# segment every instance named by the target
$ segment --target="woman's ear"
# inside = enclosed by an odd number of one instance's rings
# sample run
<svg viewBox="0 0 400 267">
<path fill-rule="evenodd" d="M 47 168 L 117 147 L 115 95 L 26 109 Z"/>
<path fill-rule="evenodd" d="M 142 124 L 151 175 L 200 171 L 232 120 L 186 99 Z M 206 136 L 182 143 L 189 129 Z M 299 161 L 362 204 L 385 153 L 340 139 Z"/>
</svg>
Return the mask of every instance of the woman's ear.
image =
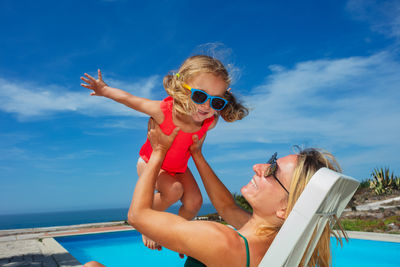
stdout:
<svg viewBox="0 0 400 267">
<path fill-rule="evenodd" d="M 285 220 L 286 218 L 286 214 L 288 203 L 288 197 L 283 197 L 281 200 L 281 201 L 277 210 L 276 211 L 276 216 L 280 219 Z"/>
<path fill-rule="evenodd" d="M 283 208 L 276 211 L 276 216 L 281 219 L 284 220 L 286 219 L 286 208 Z"/>
</svg>

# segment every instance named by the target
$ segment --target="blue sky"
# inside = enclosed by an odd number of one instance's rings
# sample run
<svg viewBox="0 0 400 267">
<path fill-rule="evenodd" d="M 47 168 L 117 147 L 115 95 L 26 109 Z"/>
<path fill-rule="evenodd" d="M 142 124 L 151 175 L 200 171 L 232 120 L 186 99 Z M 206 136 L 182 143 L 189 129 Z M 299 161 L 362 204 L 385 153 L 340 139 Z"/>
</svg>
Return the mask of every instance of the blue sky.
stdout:
<svg viewBox="0 0 400 267">
<path fill-rule="evenodd" d="M 204 148 L 205 155 L 219 176 L 232 192 L 236 192 L 252 178 L 252 164 L 263 162 L 276 150 L 280 156 L 291 153 L 293 145 L 320 147 L 334 152 L 346 173 L 361 180 L 369 177 L 373 168 L 388 166 L 399 175 L 400 91 L 400 3 L 396 1 L 246 1 L 84 1 L 20 1 L 4 0 L 0 2 L 0 183 L 0 214 L 122 207 L 128 207 L 137 178 L 136 165 L 139 149 L 145 139 L 147 117 L 105 98 L 89 96 L 89 91 L 80 86 L 80 76 L 85 72 L 93 74 L 101 67 L 106 83 L 143 97 L 160 100 L 167 95 L 162 86 L 162 76 L 177 68 L 188 56 L 199 53 L 214 55 L 227 65 L 234 79 L 232 89 L 251 109 L 251 114 L 242 121 L 230 124 L 222 122 L 208 134 Z M 210 202 L 202 188 L 205 202 Z M 189 167 L 198 176 L 191 162 Z"/>
</svg>

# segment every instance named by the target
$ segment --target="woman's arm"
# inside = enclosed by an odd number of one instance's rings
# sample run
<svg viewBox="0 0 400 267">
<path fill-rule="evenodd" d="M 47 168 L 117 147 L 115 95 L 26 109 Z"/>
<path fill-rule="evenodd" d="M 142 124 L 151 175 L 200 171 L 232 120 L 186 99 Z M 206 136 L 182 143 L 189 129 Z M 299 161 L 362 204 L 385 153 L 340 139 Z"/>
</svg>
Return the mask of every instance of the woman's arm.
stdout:
<svg viewBox="0 0 400 267">
<path fill-rule="evenodd" d="M 215 264 L 217 262 L 225 261 L 230 262 L 225 257 L 221 258 L 222 253 L 226 253 L 227 244 L 234 246 L 228 250 L 230 253 L 239 247 L 238 251 L 242 251 L 241 241 L 237 234 L 230 228 L 218 223 L 210 222 L 188 221 L 181 217 L 170 213 L 153 210 L 152 206 L 155 184 L 159 172 L 166 153 L 173 140 L 177 133 L 176 128 L 170 136 L 163 135 L 159 127 L 150 119 L 148 136 L 153 148 L 153 152 L 147 165 L 137 182 L 128 215 L 128 222 L 140 232 L 163 246 L 175 251 L 191 256 L 206 264 Z M 232 255 L 229 259 L 236 259 Z"/>
<path fill-rule="evenodd" d="M 179 131 L 179 127 L 176 127 L 169 136 L 162 133 L 162 131 L 152 118 L 150 118 L 148 124 L 148 138 L 152 146 L 153 151 L 149 160 L 145 168 L 140 176 L 136 185 L 130 209 L 127 217 L 137 218 L 136 213 L 147 209 L 151 209 L 153 200 L 156 180 L 167 152 Z"/>
<path fill-rule="evenodd" d="M 81 77 L 81 80 L 88 84 L 83 83 L 80 85 L 94 91 L 90 94 L 93 96 L 103 96 L 112 99 L 117 102 L 121 103 L 135 110 L 146 114 L 154 118 L 157 123 L 162 123 L 164 117 L 162 112 L 160 108 L 160 101 L 155 101 L 133 95 L 129 93 L 119 89 L 110 87 L 103 81 L 102 76 L 100 69 L 98 71 L 98 78 L 97 80 L 88 74 L 87 73 L 83 74 L 87 77 Z"/>
<path fill-rule="evenodd" d="M 197 135 L 193 135 L 193 144 L 190 148 L 193 159 L 201 177 L 205 188 L 210 199 L 217 211 L 223 218 L 226 222 L 238 229 L 240 228 L 250 219 L 251 215 L 237 206 L 231 193 L 220 180 L 216 175 L 205 159 L 201 151 L 201 149 L 205 136 L 205 134 L 201 140 L 198 139 Z"/>
</svg>

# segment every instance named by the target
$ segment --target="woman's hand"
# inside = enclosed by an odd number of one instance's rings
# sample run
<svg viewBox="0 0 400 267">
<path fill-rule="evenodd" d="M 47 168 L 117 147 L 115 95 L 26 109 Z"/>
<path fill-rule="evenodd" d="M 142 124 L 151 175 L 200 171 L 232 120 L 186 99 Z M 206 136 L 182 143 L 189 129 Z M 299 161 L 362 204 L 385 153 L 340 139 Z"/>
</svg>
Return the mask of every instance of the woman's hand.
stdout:
<svg viewBox="0 0 400 267">
<path fill-rule="evenodd" d="M 198 135 L 193 135 L 192 137 L 193 143 L 189 148 L 192 155 L 200 153 L 201 155 L 201 151 L 203 143 L 206 137 L 206 134 L 204 134 L 202 138 L 199 141 Z"/>
<path fill-rule="evenodd" d="M 100 69 L 98 69 L 98 78 L 97 80 L 88 74 L 86 73 L 83 74 L 88 78 L 82 77 L 81 76 L 81 80 L 82 80 L 88 84 L 82 83 L 81 82 L 81 86 L 93 90 L 90 95 L 103 96 L 104 96 L 106 91 L 107 91 L 108 85 L 103 81 L 102 76 Z"/>
<path fill-rule="evenodd" d="M 153 151 L 160 151 L 166 153 L 172 144 L 174 140 L 178 133 L 179 129 L 178 127 L 175 128 L 170 135 L 167 135 L 163 133 L 159 126 L 154 120 L 155 119 L 151 118 L 149 119 L 148 128 L 148 132 L 147 136 L 150 142 L 153 149 Z"/>
</svg>

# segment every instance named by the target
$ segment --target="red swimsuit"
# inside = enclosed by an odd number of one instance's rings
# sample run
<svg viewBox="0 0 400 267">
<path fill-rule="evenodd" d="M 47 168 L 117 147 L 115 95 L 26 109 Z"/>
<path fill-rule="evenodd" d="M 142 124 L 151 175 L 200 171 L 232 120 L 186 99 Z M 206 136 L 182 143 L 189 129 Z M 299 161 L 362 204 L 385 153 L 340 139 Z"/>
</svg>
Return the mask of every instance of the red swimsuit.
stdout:
<svg viewBox="0 0 400 267">
<path fill-rule="evenodd" d="M 181 131 L 179 131 L 177 136 L 174 141 L 167 153 L 162 165 L 162 169 L 173 175 L 176 173 L 184 173 L 186 170 L 188 161 L 191 155 L 189 149 L 190 145 L 193 143 L 192 136 L 196 134 L 200 140 L 207 131 L 209 127 L 214 121 L 214 116 L 204 120 L 204 121 L 200 130 L 196 132 L 192 133 L 188 133 Z M 172 115 L 173 99 L 170 95 L 161 102 L 160 107 L 164 115 L 164 121 L 160 125 L 161 130 L 166 134 L 169 135 L 176 127 L 173 122 Z M 149 160 L 152 152 L 152 148 L 148 138 L 145 143 L 142 147 L 139 153 L 140 157 L 146 162 Z"/>
</svg>

